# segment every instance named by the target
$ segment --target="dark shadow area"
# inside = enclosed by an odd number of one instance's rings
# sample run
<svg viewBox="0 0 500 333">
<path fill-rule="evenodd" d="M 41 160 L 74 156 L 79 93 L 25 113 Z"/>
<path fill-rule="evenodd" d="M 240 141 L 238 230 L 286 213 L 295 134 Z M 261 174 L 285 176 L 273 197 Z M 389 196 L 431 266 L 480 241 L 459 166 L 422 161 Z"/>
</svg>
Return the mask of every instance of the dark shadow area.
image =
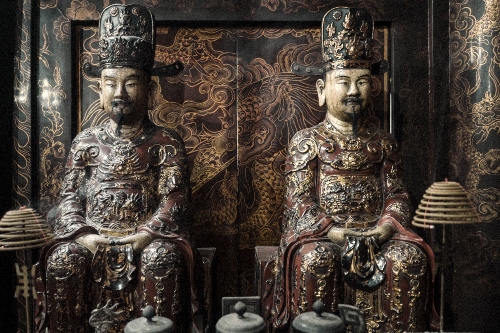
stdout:
<svg viewBox="0 0 500 333">
<path fill-rule="evenodd" d="M 13 141 L 12 137 L 14 98 L 14 59 L 16 40 L 16 26 L 17 1 L 0 0 L 0 10 L 2 14 L 2 18 L 0 21 L 0 64 L 0 122 L 1 126 L 0 135 L 0 170 L 3 171 L 0 178 L 0 218 L 11 208 L 12 202 L 12 156 Z M 14 263 L 15 261 L 15 252 L 0 251 L 0 302 L 1 306 L 0 317 L 0 332 L 10 333 L 16 331 L 17 319 L 14 295 L 15 281 Z"/>
</svg>

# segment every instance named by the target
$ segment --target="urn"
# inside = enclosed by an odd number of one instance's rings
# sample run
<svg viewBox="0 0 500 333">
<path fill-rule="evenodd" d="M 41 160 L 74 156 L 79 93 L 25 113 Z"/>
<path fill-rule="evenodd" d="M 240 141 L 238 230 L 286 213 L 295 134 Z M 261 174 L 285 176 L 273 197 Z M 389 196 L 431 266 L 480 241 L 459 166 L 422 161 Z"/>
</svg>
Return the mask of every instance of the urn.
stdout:
<svg viewBox="0 0 500 333">
<path fill-rule="evenodd" d="M 153 307 L 149 305 L 143 309 L 143 317 L 135 319 L 131 321 L 125 326 L 124 333 L 167 333 L 174 332 L 174 326 L 173 322 L 169 319 L 164 317 L 155 316 L 155 311 Z"/>
<path fill-rule="evenodd" d="M 263 318 L 256 314 L 246 312 L 247 309 L 245 304 L 241 301 L 236 303 L 234 307 L 235 313 L 228 314 L 219 319 L 216 325 L 216 333 L 264 333 L 266 326 L 264 322 Z"/>
<path fill-rule="evenodd" d="M 313 312 L 306 312 L 301 314 L 295 318 L 292 325 L 294 329 L 294 332 L 309 333 L 345 333 L 346 329 L 345 325 L 341 318 L 331 313 L 324 312 L 324 304 L 320 301 L 316 301 L 313 305 Z"/>
</svg>

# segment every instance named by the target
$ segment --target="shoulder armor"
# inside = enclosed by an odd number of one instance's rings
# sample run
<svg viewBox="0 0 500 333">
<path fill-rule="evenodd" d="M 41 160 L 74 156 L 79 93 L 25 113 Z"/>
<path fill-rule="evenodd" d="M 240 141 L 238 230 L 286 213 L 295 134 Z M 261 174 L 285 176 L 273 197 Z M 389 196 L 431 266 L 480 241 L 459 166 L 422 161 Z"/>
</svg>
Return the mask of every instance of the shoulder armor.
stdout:
<svg viewBox="0 0 500 333">
<path fill-rule="evenodd" d="M 150 165 L 156 166 L 164 164 L 173 165 L 183 164 L 186 157 L 185 145 L 180 135 L 174 130 L 166 128 L 160 128 L 159 130 L 162 138 L 156 140 L 156 142 L 150 146 L 148 150 L 148 154 L 150 157 Z"/>
<path fill-rule="evenodd" d="M 395 161 L 399 160 L 399 147 L 397 142 L 393 136 L 387 133 L 381 133 L 381 145 L 383 149 L 384 153 L 387 157 L 389 159 L 393 161 Z"/>
<path fill-rule="evenodd" d="M 183 146 L 183 141 L 181 137 L 178 132 L 172 129 L 168 128 L 162 128 L 163 134 L 164 137 L 168 137 L 172 140 L 181 143 Z"/>
<path fill-rule="evenodd" d="M 99 131 L 101 127 L 104 128 L 103 126 L 98 126 L 100 127 L 91 127 L 84 130 L 76 135 L 72 142 L 73 145 L 78 145 L 78 144 L 87 140 L 91 138 L 96 136 L 96 133 L 98 129 Z"/>
<path fill-rule="evenodd" d="M 96 137 L 96 133 L 99 129 L 99 127 L 95 128 L 89 128 L 83 131 L 77 135 L 73 141 L 68 159 L 67 167 L 80 169 L 85 167 L 88 165 L 94 165 L 94 159 L 99 155 L 100 151 L 98 141 Z"/>
<path fill-rule="evenodd" d="M 312 160 L 318 155 L 318 149 L 315 132 L 315 127 L 303 130 L 296 133 L 290 142 L 288 146 L 288 156 L 286 168 L 286 173 L 299 170 L 303 168 Z"/>
</svg>

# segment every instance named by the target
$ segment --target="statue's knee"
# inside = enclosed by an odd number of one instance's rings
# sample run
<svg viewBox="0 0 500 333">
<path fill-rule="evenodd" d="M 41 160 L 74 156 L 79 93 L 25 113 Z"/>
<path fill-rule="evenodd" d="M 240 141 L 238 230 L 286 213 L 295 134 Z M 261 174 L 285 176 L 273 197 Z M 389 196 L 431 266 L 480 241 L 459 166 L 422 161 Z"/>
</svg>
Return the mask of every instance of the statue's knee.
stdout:
<svg viewBox="0 0 500 333">
<path fill-rule="evenodd" d="M 311 243 L 303 245 L 299 251 L 299 255 L 301 258 L 301 266 L 303 272 L 309 271 L 316 275 L 330 275 L 330 273 L 338 269 L 340 261 L 340 251 L 333 243 L 327 242 L 318 242 L 316 243 Z"/>
<path fill-rule="evenodd" d="M 52 278 L 58 281 L 66 280 L 72 277 L 81 278 L 89 270 L 92 254 L 87 248 L 74 242 L 67 242 L 59 245 L 53 249 L 47 259 L 47 275 Z"/>
<path fill-rule="evenodd" d="M 148 245 L 143 251 L 141 255 L 141 269 L 143 273 L 152 275 L 158 278 L 161 276 L 167 278 L 180 272 L 184 266 L 184 261 L 179 247 L 173 243 L 165 241 L 157 240 Z"/>
<path fill-rule="evenodd" d="M 147 300 L 147 304 L 155 304 L 157 314 L 171 318 L 176 315 L 184 313 L 183 310 L 189 308 L 186 302 L 189 298 L 187 296 L 189 292 L 187 269 L 180 250 L 176 244 L 167 241 L 157 240 L 148 245 L 143 251 L 141 255 L 141 281 L 143 281 L 142 287 L 145 292 L 144 296 Z"/>
<path fill-rule="evenodd" d="M 320 299 L 323 295 L 322 291 L 326 290 L 326 285 L 331 283 L 339 279 L 338 276 L 340 273 L 340 253 L 333 243 L 323 242 L 304 244 L 299 251 L 300 261 L 300 269 L 302 277 L 302 280 L 312 278 L 317 279 L 318 288 L 317 292 Z"/>
<path fill-rule="evenodd" d="M 402 273 L 417 278 L 421 277 L 428 274 L 429 264 L 427 256 L 424 250 L 415 244 L 407 242 L 394 241 L 389 244 L 386 251 L 385 256 L 391 262 L 392 272 L 395 273 Z"/>
<path fill-rule="evenodd" d="M 335 245 L 329 242 L 316 242 L 314 243 L 304 244 L 300 249 L 295 260 L 295 265 L 301 268 L 296 272 L 297 276 L 293 278 L 297 286 L 295 293 L 298 298 L 298 305 L 296 313 L 310 310 L 315 300 L 322 300 L 325 305 L 333 311 L 336 311 L 341 295 L 342 288 L 341 284 L 340 257 L 340 251 Z"/>
</svg>

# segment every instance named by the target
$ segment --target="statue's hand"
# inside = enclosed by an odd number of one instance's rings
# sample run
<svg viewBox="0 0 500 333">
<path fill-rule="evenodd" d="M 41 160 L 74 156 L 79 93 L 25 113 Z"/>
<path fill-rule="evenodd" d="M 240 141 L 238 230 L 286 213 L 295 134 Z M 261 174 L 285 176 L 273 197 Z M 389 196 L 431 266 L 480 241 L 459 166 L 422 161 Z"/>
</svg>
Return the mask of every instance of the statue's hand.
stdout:
<svg viewBox="0 0 500 333">
<path fill-rule="evenodd" d="M 101 246 L 109 245 L 109 240 L 106 238 L 100 235 L 94 234 L 89 234 L 78 237 L 75 241 L 77 242 L 77 243 L 85 247 L 93 253 L 95 253 L 96 252 L 98 247 Z"/>
<path fill-rule="evenodd" d="M 385 225 L 377 226 L 376 228 L 361 232 L 354 229 L 346 228 L 340 228 L 332 227 L 329 231 L 327 235 L 330 240 L 336 244 L 342 247 L 345 245 L 346 239 L 347 236 L 358 237 L 375 237 L 377 240 L 379 245 L 383 244 L 391 238 L 395 231 L 391 225 L 387 224 Z"/>
<path fill-rule="evenodd" d="M 152 239 L 149 235 L 149 234 L 144 232 L 140 232 L 135 234 L 116 239 L 114 243 L 118 245 L 127 244 L 131 244 L 134 251 L 134 252 L 139 253 L 148 245 L 151 243 Z"/>
<path fill-rule="evenodd" d="M 334 243 L 342 247 L 345 245 L 347 235 L 348 236 L 359 237 L 363 235 L 358 231 L 348 228 L 342 228 L 332 227 L 328 232 L 327 237 Z"/>
<path fill-rule="evenodd" d="M 363 235 L 361 236 L 370 237 L 374 237 L 378 240 L 378 244 L 380 245 L 384 243 L 390 239 L 394 233 L 395 232 L 394 228 L 390 225 L 388 224 L 384 224 L 386 225 L 380 225 L 373 229 L 371 229 L 361 233 Z"/>
</svg>

